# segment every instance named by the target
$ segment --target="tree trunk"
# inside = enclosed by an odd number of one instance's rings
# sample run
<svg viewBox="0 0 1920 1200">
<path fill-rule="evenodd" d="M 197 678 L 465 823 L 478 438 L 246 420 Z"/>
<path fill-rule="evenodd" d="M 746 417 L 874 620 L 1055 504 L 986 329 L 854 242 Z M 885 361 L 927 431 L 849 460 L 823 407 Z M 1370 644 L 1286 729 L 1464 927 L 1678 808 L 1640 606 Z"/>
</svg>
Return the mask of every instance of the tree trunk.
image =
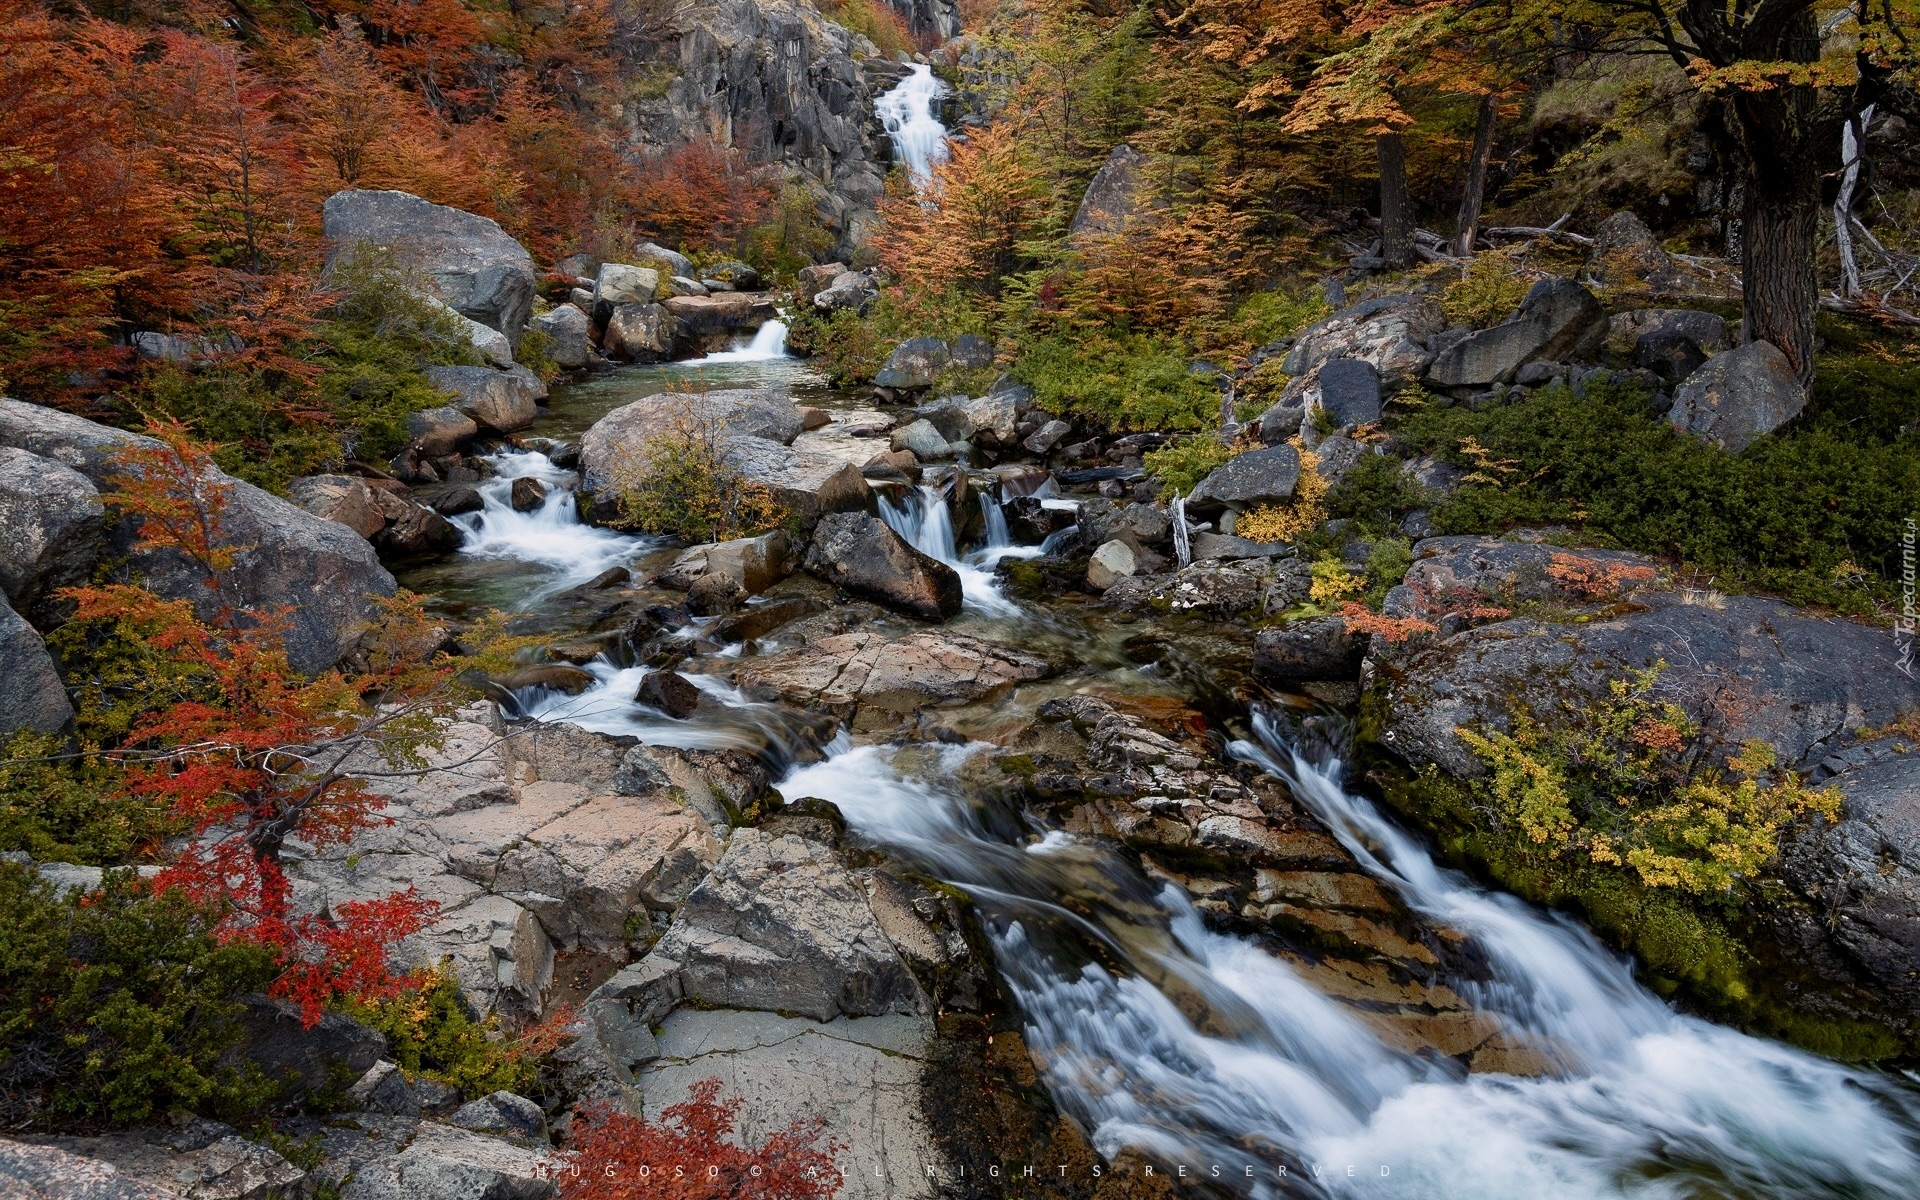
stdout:
<svg viewBox="0 0 1920 1200">
<path fill-rule="evenodd" d="M 1377 144 L 1380 178 L 1382 259 L 1389 268 L 1404 268 L 1412 264 L 1414 256 L 1414 227 L 1405 169 L 1404 147 L 1401 134 L 1395 132 L 1377 135 Z"/>
<path fill-rule="evenodd" d="M 1497 97 L 1491 92 L 1483 96 L 1478 113 L 1474 140 L 1469 159 L 1464 192 L 1457 220 L 1453 251 L 1457 256 L 1466 257 L 1473 255 L 1481 215 L 1497 120 Z"/>
</svg>

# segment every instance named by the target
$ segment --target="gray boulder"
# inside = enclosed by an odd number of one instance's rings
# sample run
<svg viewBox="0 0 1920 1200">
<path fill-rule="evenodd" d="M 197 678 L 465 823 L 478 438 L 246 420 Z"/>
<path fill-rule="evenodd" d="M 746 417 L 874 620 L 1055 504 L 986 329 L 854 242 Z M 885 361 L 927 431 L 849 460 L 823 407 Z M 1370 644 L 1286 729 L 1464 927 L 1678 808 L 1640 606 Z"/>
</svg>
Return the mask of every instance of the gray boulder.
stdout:
<svg viewBox="0 0 1920 1200">
<path fill-rule="evenodd" d="M 736 260 L 721 260 L 700 268 L 699 275 L 703 281 L 717 280 L 739 291 L 753 291 L 761 288 L 761 277 L 757 269 L 746 263 Z"/>
<path fill-rule="evenodd" d="M 826 288 L 834 283 L 842 276 L 850 272 L 848 265 L 842 261 L 806 266 L 797 273 L 796 280 L 801 298 L 810 301 Z"/>
<path fill-rule="evenodd" d="M 870 508 L 873 494 L 859 467 L 830 453 L 796 449 L 767 438 L 741 436 L 728 440 L 724 453 L 727 464 L 747 481 L 765 486 L 803 531 L 811 530 L 823 514 Z"/>
<path fill-rule="evenodd" d="M 490 367 L 470 366 L 429 367 L 426 372 L 430 382 L 450 395 L 450 406 L 474 421 L 479 428 L 499 433 L 513 432 L 531 425 L 538 415 L 537 403 L 532 393 L 513 375 Z"/>
<path fill-rule="evenodd" d="M 942 621 L 957 616 L 963 601 L 961 579 L 955 570 L 909 545 L 883 521 L 862 511 L 830 514 L 820 519 L 806 557 L 806 569 L 836 585 L 927 620 Z"/>
<path fill-rule="evenodd" d="M 541 1144 L 547 1141 L 548 1129 L 545 1113 L 537 1103 L 511 1092 L 498 1090 L 462 1106 L 447 1119 L 449 1124 L 471 1131 Z"/>
<path fill-rule="evenodd" d="M 122 520 L 110 536 L 109 553 L 126 556 L 127 569 L 160 596 L 191 599 L 203 617 L 212 617 L 235 593 L 244 607 L 264 612 L 290 606 L 285 646 L 292 666 L 308 674 L 329 668 L 353 647 L 361 627 L 377 613 L 376 598 L 393 595 L 396 582 L 380 565 L 372 548 L 352 531 L 243 482 L 219 475 L 215 482 L 226 492 L 220 527 L 223 542 L 235 549 L 235 561 L 225 577 L 231 594 L 225 599 L 208 590 L 205 569 L 176 551 L 135 548 L 138 521 Z M 0 444 L 54 459 L 86 476 L 96 488 L 111 487 L 130 447 L 159 445 L 150 439 L 40 406 L 0 398 Z"/>
<path fill-rule="evenodd" d="M 946 341 L 936 338 L 912 338 L 903 342 L 893 351 L 884 367 L 875 375 L 876 386 L 905 390 L 923 389 L 932 386 L 935 375 L 950 363 L 950 351 Z"/>
<path fill-rule="evenodd" d="M 1379 422 L 1382 412 L 1382 397 L 1380 376 L 1373 364 L 1361 359 L 1336 359 L 1324 364 L 1319 371 L 1317 408 L 1334 428 L 1345 429 Z"/>
<path fill-rule="evenodd" d="M 1431 341 L 1445 326 L 1444 313 L 1431 295 L 1396 294 L 1368 301 L 1339 311 L 1301 332 L 1286 356 L 1281 369 L 1294 378 L 1305 376 L 1333 358 L 1365 360 L 1376 368 L 1386 389 L 1395 390 L 1416 379 L 1433 359 Z"/>
<path fill-rule="evenodd" d="M 528 1146 L 430 1121 L 422 1121 L 407 1147 L 395 1157 L 374 1159 L 356 1172 L 340 1193 L 341 1200 L 548 1200 L 559 1193 L 549 1149 Z"/>
<path fill-rule="evenodd" d="M 671 296 L 662 304 L 675 321 L 676 353 L 707 353 L 726 349 L 736 340 L 750 334 L 769 321 L 777 318 L 778 312 L 770 298 L 762 294 L 733 292 L 702 296 Z"/>
<path fill-rule="evenodd" d="M 115 1165 L 95 1157 L 44 1144 L 29 1144 L 0 1138 L 0 1194 L 11 1200 L 178 1200 L 178 1193 L 124 1173 Z"/>
<path fill-rule="evenodd" d="M 622 303 L 613 307 L 606 321 L 602 339 L 602 349 L 606 356 L 617 361 L 644 363 L 663 361 L 672 355 L 677 333 L 677 322 L 662 305 L 654 303 Z"/>
<path fill-rule="evenodd" d="M 593 291 L 592 317 L 595 324 L 605 325 L 616 307 L 623 305 L 649 305 L 661 298 L 662 273 L 654 269 L 619 263 L 603 263 L 598 270 Z"/>
<path fill-rule="evenodd" d="M 869 627 L 823 637 L 774 654 L 743 659 L 733 682 L 750 696 L 832 713 L 843 720 L 889 727 L 903 717 L 931 707 L 970 703 L 1002 695 L 1019 683 L 1044 678 L 1051 670 L 1046 662 L 1015 650 L 946 630 L 924 629 L 896 638 Z M 876 721 L 866 719 L 869 713 L 883 714 Z"/>
<path fill-rule="evenodd" d="M 951 348 L 951 360 L 954 365 L 969 369 L 984 369 L 994 365 L 996 354 L 992 342 L 983 336 L 972 334 L 961 334 L 953 342 Z"/>
<path fill-rule="evenodd" d="M 696 269 L 691 259 L 680 253 L 649 241 L 635 247 L 634 257 L 639 265 L 653 268 L 669 276 L 695 277 Z"/>
<path fill-rule="evenodd" d="M 1709 359 L 1677 387 L 1668 417 L 1676 431 L 1710 441 L 1733 453 L 1744 449 L 1757 439 L 1796 418 L 1804 408 L 1808 397 L 1784 354 L 1767 341 L 1756 341 Z"/>
<path fill-rule="evenodd" d="M 1122 144 L 1111 149 L 1107 159 L 1091 180 L 1070 224 L 1069 232 L 1074 235 L 1097 235 L 1118 233 L 1132 223 L 1140 206 L 1141 173 L 1146 158 L 1128 145 Z"/>
<path fill-rule="evenodd" d="M 878 296 L 878 291 L 870 275 L 864 272 L 843 271 L 811 297 L 811 302 L 817 310 L 830 313 L 845 309 L 859 311 Z"/>
<path fill-rule="evenodd" d="M 83 1176 L 68 1176 L 53 1191 L 22 1193 L 7 1187 L 7 1168 L 0 1164 L 0 1194 L 9 1197 L 43 1195 L 77 1198 L 100 1196 L 145 1196 L 190 1197 L 194 1200 L 268 1200 L 305 1193 L 306 1174 L 269 1147 L 241 1137 L 230 1127 L 217 1122 L 184 1118 L 169 1128 L 157 1127 L 91 1137 L 51 1137 L 43 1149 L 67 1155 L 111 1172 L 113 1182 L 133 1191 L 96 1191 Z"/>
<path fill-rule="evenodd" d="M 1296 398 L 1284 398 L 1267 409 L 1258 420 L 1257 427 L 1262 443 L 1269 445 L 1276 445 L 1286 441 L 1302 430 L 1305 424 L 1306 412 L 1304 397 Z"/>
<path fill-rule="evenodd" d="M 95 487 L 84 475 L 56 461 L 10 446 L 0 446 L 0 592 L 18 611 L 50 628 L 54 591 L 85 582 L 105 543 L 105 508 Z"/>
<path fill-rule="evenodd" d="M 1434 358 L 1428 373 L 1429 382 L 1440 387 L 1479 386 L 1511 381 L 1522 365 L 1533 361 L 1570 362 L 1592 355 L 1606 334 L 1606 310 L 1592 294 L 1573 280 L 1554 278 L 1535 282 L 1515 315 L 1506 322 L 1478 332 L 1445 349 Z"/>
<path fill-rule="evenodd" d="M 40 634 L 0 596 L 0 677 L 8 682 L 0 691 L 0 740 L 21 729 L 47 733 L 60 732 L 74 716 L 73 709 Z"/>
<path fill-rule="evenodd" d="M 580 440 L 580 460 L 585 490 L 597 493 L 609 487 L 617 464 L 644 465 L 649 444 L 663 438 L 710 434 L 724 442 L 744 436 L 788 444 L 803 431 L 804 418 L 792 400 L 766 389 L 731 389 L 696 394 L 663 393 L 643 398 L 608 412 Z"/>
<path fill-rule="evenodd" d="M 1680 333 L 1656 332 L 1640 336 L 1635 346 L 1633 358 L 1635 366 L 1653 371 L 1664 380 L 1672 381 L 1683 380 L 1692 374 L 1707 361 L 1708 355 L 1692 338 Z"/>
<path fill-rule="evenodd" d="M 314 515 L 343 524 L 365 538 L 372 539 L 385 524 L 384 516 L 366 480 L 353 476 L 324 475 L 297 478 L 288 483 L 287 498 Z"/>
<path fill-rule="evenodd" d="M 547 355 L 556 365 L 569 370 L 584 367 L 591 358 L 590 323 L 587 314 L 570 304 L 563 304 L 533 319 L 532 326 L 548 339 Z"/>
<path fill-rule="evenodd" d="M 1238 511 L 1257 504 L 1290 500 L 1298 483 L 1300 468 L 1299 453 L 1290 446 L 1278 445 L 1238 455 L 1211 473 L 1195 487 L 1187 502 L 1191 511 L 1217 511 L 1224 507 Z"/>
<path fill-rule="evenodd" d="M 459 313 L 502 333 L 516 346 L 531 313 L 537 280 L 532 260 L 524 248 L 492 220 L 397 191 L 346 190 L 330 196 L 323 208 L 323 231 L 331 242 L 330 261 L 364 243 L 391 251 L 400 261 L 430 277 L 440 298 Z"/>
<path fill-rule="evenodd" d="M 1063 438 L 1073 431 L 1069 422 L 1058 419 L 1051 419 L 1024 440 L 1023 445 L 1028 451 L 1037 455 L 1045 455 Z"/>
<path fill-rule="evenodd" d="M 1105 591 L 1121 579 L 1134 576 L 1139 570 L 1139 552 L 1125 541 L 1114 539 L 1100 544 L 1090 557 L 1086 578 L 1088 586 L 1097 591 Z"/>
<path fill-rule="evenodd" d="M 1625 357 L 1632 355 L 1640 339 L 1652 335 L 1677 335 L 1691 340 L 1709 356 L 1732 347 L 1726 320 L 1715 313 L 1686 309 L 1640 309 L 1616 314 L 1609 318 L 1604 348 L 1610 353 Z"/>
<path fill-rule="evenodd" d="M 986 435 L 998 446 L 1011 448 L 1017 440 L 1018 412 L 1014 397 L 1006 392 L 992 392 L 985 396 L 967 400 L 961 407 L 970 420 L 973 436 Z"/>
<path fill-rule="evenodd" d="M 952 453 L 950 444 L 933 422 L 922 417 L 893 432 L 889 443 L 893 450 L 910 452 L 923 461 L 948 457 Z"/>
<path fill-rule="evenodd" d="M 407 428 L 413 445 L 420 457 L 437 458 L 460 449 L 479 434 L 479 425 L 474 419 L 451 405 L 446 405 L 409 414 Z"/>
<path fill-rule="evenodd" d="M 324 1090 L 343 1075 L 351 1081 L 361 1077 L 385 1056 L 388 1048 L 385 1036 L 341 1012 L 325 1012 L 317 1024 L 306 1027 L 297 1004 L 263 995 L 242 996 L 243 1009 L 238 1022 L 242 1035 L 225 1057 L 230 1063 L 255 1065 L 270 1079 L 287 1083 L 294 1094 L 305 1095 Z"/>
<path fill-rule="evenodd" d="M 1367 636 L 1350 634 L 1342 617 L 1331 616 L 1309 619 L 1280 628 L 1263 630 L 1256 636 L 1252 669 L 1256 677 L 1280 683 L 1358 679 L 1367 645 Z"/>
</svg>

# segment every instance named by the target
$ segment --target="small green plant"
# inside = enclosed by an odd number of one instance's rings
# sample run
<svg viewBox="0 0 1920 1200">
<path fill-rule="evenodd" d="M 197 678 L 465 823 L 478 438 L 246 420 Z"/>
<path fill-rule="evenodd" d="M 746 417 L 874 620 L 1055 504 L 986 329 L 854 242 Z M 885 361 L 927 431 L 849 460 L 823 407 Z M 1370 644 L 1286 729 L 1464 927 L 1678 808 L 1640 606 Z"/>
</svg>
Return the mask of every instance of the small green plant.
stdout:
<svg viewBox="0 0 1920 1200">
<path fill-rule="evenodd" d="M 1276 289 L 1254 293 L 1243 300 L 1233 314 L 1232 326 L 1246 341 L 1257 347 L 1267 345 L 1280 338 L 1295 335 L 1307 326 L 1326 318 L 1333 311 L 1319 288 Z"/>
<path fill-rule="evenodd" d="M 1531 286 L 1531 280 L 1521 267 L 1514 252 L 1502 249 L 1483 251 L 1475 255 L 1460 277 L 1441 293 L 1442 308 L 1450 323 L 1482 328 L 1502 322 L 1512 316 Z"/>
<path fill-rule="evenodd" d="M 522 334 L 515 352 L 515 361 L 531 370 L 542 382 L 550 382 L 562 373 L 562 369 L 550 356 L 552 338 L 541 329 L 529 327 Z"/>
<path fill-rule="evenodd" d="M 1196 434 L 1170 442 L 1143 455 L 1143 464 L 1148 473 L 1161 481 L 1168 493 L 1190 493 L 1202 479 L 1235 456 L 1236 451 L 1210 434 Z"/>
<path fill-rule="evenodd" d="M 1218 424 L 1222 398 L 1215 385 L 1191 371 L 1191 357 L 1174 338 L 1151 335 L 1099 334 L 1083 338 L 1043 337 L 1024 344 L 1013 373 L 1034 389 L 1038 405 L 1047 411 L 1087 417 L 1114 429 L 1163 430 L 1196 430 Z"/>
<path fill-rule="evenodd" d="M 502 1033 L 496 1015 L 477 1020 L 466 1008 L 456 978 L 444 967 L 423 973 L 414 985 L 389 999 L 367 1003 L 346 1002 L 345 1011 L 388 1037 L 390 1059 L 405 1070 L 439 1080 L 472 1099 L 500 1089 L 524 1094 L 532 1090 L 539 1076 L 541 1057 L 552 1049 L 539 1026 L 535 1037 L 509 1038 Z"/>
<path fill-rule="evenodd" d="M 690 409 L 677 429 L 647 442 L 639 455 L 620 464 L 613 473 L 612 492 L 622 522 L 640 531 L 676 537 L 692 544 L 753 535 L 783 526 L 792 516 L 768 487 L 744 478 L 728 459 L 726 437 L 712 421 L 702 419 Z"/>
</svg>

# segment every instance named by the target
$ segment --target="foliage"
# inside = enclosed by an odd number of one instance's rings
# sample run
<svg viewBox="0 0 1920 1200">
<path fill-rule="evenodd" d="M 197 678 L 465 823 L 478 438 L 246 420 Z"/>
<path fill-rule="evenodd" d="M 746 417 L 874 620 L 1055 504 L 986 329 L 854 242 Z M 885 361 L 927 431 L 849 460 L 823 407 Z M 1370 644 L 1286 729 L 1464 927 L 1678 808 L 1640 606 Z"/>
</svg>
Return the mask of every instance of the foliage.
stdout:
<svg viewBox="0 0 1920 1200">
<path fill-rule="evenodd" d="M 575 1122 L 570 1154 L 580 1169 L 560 1174 L 561 1196 L 568 1200 L 714 1200 L 748 1196 L 761 1200 L 825 1200 L 839 1193 L 843 1180 L 832 1160 L 840 1145 L 822 1138 L 823 1121 L 802 1118 L 752 1144 L 743 1145 L 735 1135 L 739 1099 L 720 1100 L 720 1081 L 708 1078 L 692 1085 L 688 1099 L 665 1108 L 655 1123 L 604 1103 L 585 1107 Z"/>
<path fill-rule="evenodd" d="M 261 946 L 224 940 L 217 933 L 222 913 L 175 890 L 155 890 L 128 871 L 109 871 L 98 891 L 60 896 L 29 867 L 0 860 L 0 1118 L 10 1125 L 72 1121 L 136 1123 L 176 1108 L 210 1110 L 234 1116 L 256 1111 L 272 1089 L 261 1079 L 220 1061 L 237 1036 L 235 995 L 264 986 L 276 971 L 273 954 Z"/>
<path fill-rule="evenodd" d="M 1737 456 L 1676 433 L 1649 410 L 1641 391 L 1591 382 L 1582 397 L 1558 387 L 1534 394 L 1523 404 L 1476 411 L 1430 405 L 1402 420 L 1397 431 L 1412 447 L 1477 471 L 1479 485 L 1466 487 L 1433 511 L 1434 526 L 1441 533 L 1483 532 L 1521 524 L 1570 523 L 1641 552 L 1676 556 L 1693 568 L 1731 583 L 1777 592 L 1791 600 L 1862 612 L 1892 599 L 1901 515 L 1920 510 L 1920 446 L 1911 432 L 1884 441 L 1823 421 L 1764 440 Z M 1850 563 L 1865 569 L 1861 575 L 1835 571 Z"/>
<path fill-rule="evenodd" d="M 1326 504 L 1329 488 L 1325 478 L 1319 473 L 1317 455 L 1299 445 L 1297 437 L 1294 442 L 1300 457 L 1300 473 L 1293 498 L 1285 503 L 1270 503 L 1257 505 L 1239 516 L 1235 523 L 1235 535 L 1261 542 L 1293 542 L 1319 526 L 1328 516 Z"/>
<path fill-rule="evenodd" d="M 1167 493 L 1190 493 L 1203 478 L 1235 456 L 1236 450 L 1222 442 L 1218 437 L 1202 433 L 1171 441 L 1143 456 L 1143 465 L 1148 473 L 1161 481 Z"/>
<path fill-rule="evenodd" d="M 1013 373 L 1035 390 L 1036 404 L 1044 410 L 1088 418 L 1115 429 L 1190 430 L 1213 426 L 1219 421 L 1220 394 L 1214 384 L 1190 371 L 1190 359 L 1177 342 L 1161 336 L 1141 335 L 1098 335 L 1084 338 L 1046 337 L 1024 343 Z"/>
<path fill-rule="evenodd" d="M 1508 320 L 1519 307 L 1531 285 L 1531 279 L 1519 266 L 1516 254 L 1505 250 L 1486 250 L 1473 255 L 1457 280 L 1447 286 L 1441 294 L 1442 308 L 1449 323 L 1480 329 Z"/>
<path fill-rule="evenodd" d="M 836 384 L 870 383 L 901 341 L 925 335 L 950 340 L 964 333 L 984 334 L 987 326 L 975 302 L 960 292 L 912 291 L 896 287 L 885 289 L 863 314 L 846 308 L 827 315 L 809 310 L 796 315 L 789 332 L 789 345 L 814 357 L 816 366 Z"/>
<path fill-rule="evenodd" d="M 1329 316 L 1333 310 L 1319 289 L 1290 290 L 1274 288 L 1253 293 L 1240 303 L 1233 315 L 1236 331 L 1249 343 L 1256 346 L 1265 346 L 1281 338 L 1297 335 L 1304 328 Z"/>
<path fill-rule="evenodd" d="M 501 1089 L 525 1095 L 535 1091 L 544 1058 L 558 1045 L 559 1031 L 571 1021 L 571 1012 L 564 1011 L 516 1037 L 503 1037 L 496 1014 L 478 1020 L 469 1013 L 454 975 L 445 967 L 420 975 L 405 988 L 389 996 L 342 1002 L 342 1009 L 387 1037 L 390 1059 L 409 1072 L 423 1074 L 457 1089 L 466 1098 L 476 1098 Z"/>
<path fill-rule="evenodd" d="M 911 182 L 896 176 L 880 206 L 882 224 L 875 237 L 883 265 L 912 289 L 938 293 L 959 290 L 997 296 L 1006 278 L 1023 264 L 1023 244 L 1037 232 L 1044 214 L 1045 184 L 1014 124 L 998 123 L 973 133 L 964 143 L 952 143 L 948 159 L 933 168 L 932 180 L 924 190 L 916 191 Z"/>
<path fill-rule="evenodd" d="M 829 0 L 821 7 L 824 15 L 850 32 L 860 34 L 873 42 L 883 57 L 897 59 L 923 48 L 916 45 L 904 18 L 883 0 Z"/>
<path fill-rule="evenodd" d="M 1352 521 L 1357 530 L 1377 536 L 1384 536 L 1397 530 L 1401 518 L 1411 511 L 1428 506 L 1434 499 L 1426 489 L 1402 470 L 1402 462 L 1395 455 L 1361 455 L 1327 497 L 1327 515 Z"/>
<path fill-rule="evenodd" d="M 180 824 L 164 809 L 119 787 L 119 772 L 98 752 L 70 756 L 61 737 L 22 731 L 0 745 L 0 852 L 23 851 L 36 860 L 107 865 L 147 859 L 157 852 L 164 839 L 182 832 Z"/>
<path fill-rule="evenodd" d="M 640 531 L 677 537 L 692 544 L 755 535 L 783 525 L 791 515 L 768 486 L 746 479 L 728 460 L 727 437 L 714 420 L 700 418 L 690 407 L 675 429 L 646 443 L 639 454 L 616 465 L 610 485 L 622 522 Z"/>
<path fill-rule="evenodd" d="M 1512 732 L 1460 730 L 1463 740 L 1491 770 L 1475 787 L 1497 820 L 1511 823 L 1550 854 L 1577 854 L 1596 865 L 1634 870 L 1643 886 L 1676 888 L 1703 897 L 1727 897 L 1746 887 L 1777 853 L 1779 838 L 1789 824 L 1812 813 L 1836 820 L 1842 798 L 1836 789 L 1808 789 L 1793 771 L 1776 769 L 1774 750 L 1761 740 L 1749 741 L 1719 769 L 1704 761 L 1712 746 L 1682 707 L 1657 695 L 1662 664 L 1612 683 L 1607 699 L 1553 724 L 1522 711 L 1512 714 Z"/>
</svg>

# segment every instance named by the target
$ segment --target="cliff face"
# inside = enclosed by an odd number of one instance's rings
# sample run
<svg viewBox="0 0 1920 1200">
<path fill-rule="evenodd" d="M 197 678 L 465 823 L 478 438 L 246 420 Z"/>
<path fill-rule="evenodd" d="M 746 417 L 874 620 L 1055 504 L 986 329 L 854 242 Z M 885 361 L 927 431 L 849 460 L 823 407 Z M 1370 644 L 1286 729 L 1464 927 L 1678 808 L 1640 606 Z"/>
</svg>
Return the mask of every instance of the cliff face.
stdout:
<svg viewBox="0 0 1920 1200">
<path fill-rule="evenodd" d="M 901 65 L 879 57 L 870 41 L 829 21 L 807 0 L 694 0 L 674 13 L 674 38 L 664 45 L 654 67 L 674 73 L 662 94 L 632 106 L 633 135 L 638 145 L 665 147 L 692 139 L 707 139 L 745 153 L 752 161 L 778 164 L 800 172 L 816 195 L 823 218 L 844 244 L 855 242 L 871 218 L 893 155 L 889 139 L 873 114 L 873 100 L 901 77 Z M 947 0 L 914 0 L 934 29 L 958 23 Z"/>
</svg>

